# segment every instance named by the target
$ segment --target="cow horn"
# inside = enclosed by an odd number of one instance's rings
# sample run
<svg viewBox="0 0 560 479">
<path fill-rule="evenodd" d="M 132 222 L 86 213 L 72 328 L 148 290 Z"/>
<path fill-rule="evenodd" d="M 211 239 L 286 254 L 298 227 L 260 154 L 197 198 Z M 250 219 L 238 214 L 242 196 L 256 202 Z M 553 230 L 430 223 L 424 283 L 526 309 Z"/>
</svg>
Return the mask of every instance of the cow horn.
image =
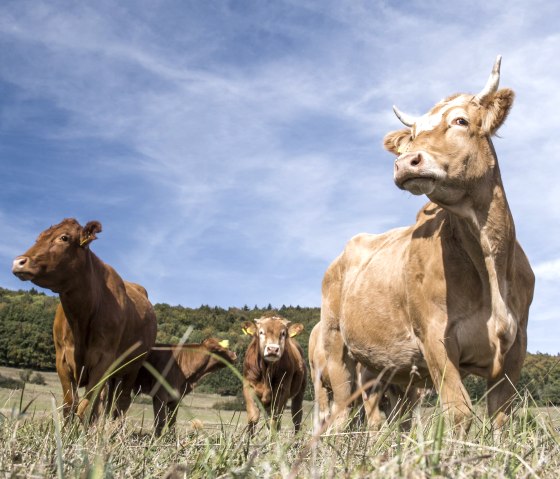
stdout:
<svg viewBox="0 0 560 479">
<path fill-rule="evenodd" d="M 411 127 L 415 124 L 417 120 L 416 118 L 412 116 L 402 112 L 394 105 L 393 106 L 393 110 L 398 119 L 406 126 Z"/>
<path fill-rule="evenodd" d="M 476 98 L 479 102 L 483 100 L 489 95 L 497 91 L 499 83 L 500 75 L 501 55 L 498 55 L 490 75 L 485 86 L 480 93 L 476 94 Z"/>
</svg>

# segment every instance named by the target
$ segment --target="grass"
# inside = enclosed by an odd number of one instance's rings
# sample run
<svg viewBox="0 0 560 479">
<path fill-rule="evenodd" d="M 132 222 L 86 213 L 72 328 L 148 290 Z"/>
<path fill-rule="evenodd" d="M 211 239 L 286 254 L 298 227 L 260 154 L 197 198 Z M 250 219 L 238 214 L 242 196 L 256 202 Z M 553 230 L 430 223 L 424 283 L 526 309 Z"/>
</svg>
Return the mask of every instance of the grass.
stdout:
<svg viewBox="0 0 560 479">
<path fill-rule="evenodd" d="M 299 477 L 320 478 L 396 477 L 421 478 L 427 477 L 478 478 L 557 478 L 560 471 L 560 413 L 554 408 L 533 408 L 529 398 L 520 401 L 520 407 L 508 425 L 499 433 L 493 431 L 481 408 L 477 408 L 474 424 L 467 436 L 460 438 L 445 432 L 438 408 L 424 409 L 417 414 L 411 431 L 403 434 L 396 423 L 385 425 L 377 432 L 357 431 L 313 436 L 310 404 L 306 404 L 306 422 L 300 435 L 295 436 L 287 413 L 280 434 L 272 434 L 264 427 L 251 441 L 245 433 L 245 413 L 217 410 L 211 406 L 224 399 L 213 395 L 190 394 L 183 402 L 176 437 L 168 435 L 158 439 L 151 434 L 151 404 L 143 400 L 135 400 L 129 415 L 122 421 L 101 421 L 86 431 L 79 423 L 64 424 L 60 412 L 53 403 L 60 405 L 60 387 L 55 374 L 44 373 L 47 386 L 27 385 L 24 390 L 0 390 L 0 474 L 6 477 L 100 478 L 104 477 L 233 478 Z M 18 377 L 18 370 L 0 369 L 1 375 Z"/>
</svg>

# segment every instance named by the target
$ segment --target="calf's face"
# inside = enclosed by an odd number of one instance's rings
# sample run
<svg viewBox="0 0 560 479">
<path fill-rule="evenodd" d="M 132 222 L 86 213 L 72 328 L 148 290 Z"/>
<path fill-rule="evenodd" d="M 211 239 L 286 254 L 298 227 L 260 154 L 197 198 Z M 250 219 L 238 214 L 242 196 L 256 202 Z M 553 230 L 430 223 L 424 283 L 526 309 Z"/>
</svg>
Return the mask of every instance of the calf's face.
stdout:
<svg viewBox="0 0 560 479">
<path fill-rule="evenodd" d="M 96 233 L 101 232 L 101 223 L 92 220 L 83 227 L 74 219 L 65 219 L 60 223 L 49 228 L 40 234 L 35 243 L 28 251 L 14 259 L 12 266 L 12 273 L 24 281 L 29 280 L 38 286 L 50 289 L 55 292 L 63 292 L 72 282 L 77 280 L 76 275 L 85 262 L 89 243 L 96 238 Z"/>
<path fill-rule="evenodd" d="M 299 323 L 292 324 L 286 319 L 278 316 L 260 318 L 252 322 L 246 322 L 243 326 L 243 331 L 247 334 L 257 338 L 261 357 L 267 362 L 273 363 L 279 360 L 283 356 L 287 338 L 296 336 L 303 331 L 303 325 Z"/>
</svg>

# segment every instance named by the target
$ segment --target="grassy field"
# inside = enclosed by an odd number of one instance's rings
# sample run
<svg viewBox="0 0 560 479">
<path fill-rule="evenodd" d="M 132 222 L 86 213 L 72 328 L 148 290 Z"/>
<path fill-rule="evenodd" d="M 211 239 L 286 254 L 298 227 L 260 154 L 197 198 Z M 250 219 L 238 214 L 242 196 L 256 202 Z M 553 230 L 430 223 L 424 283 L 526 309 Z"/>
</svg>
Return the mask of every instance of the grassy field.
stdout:
<svg viewBox="0 0 560 479">
<path fill-rule="evenodd" d="M 154 438 L 151 433 L 152 412 L 149 400 L 137 398 L 124 421 L 101 421 L 87 431 L 78 423 L 64 424 L 56 405 L 60 405 L 60 387 L 55 373 L 43 373 L 47 383 L 43 386 L 27 384 L 24 391 L 0 388 L 0 472 L 3 477 L 57 477 L 61 478 L 144 477 L 218 477 L 227 478 L 250 477 L 307 477 L 314 478 L 395 477 L 508 478 L 527 477 L 558 478 L 560 474 L 560 413 L 555 409 L 533 408 L 529 399 L 520 398 L 520 407 L 511 422 L 501 431 L 493 432 L 480 407 L 468 436 L 460 437 L 447 433 L 443 427 L 443 417 L 436 408 L 417 413 L 411 431 L 403 434 L 397 424 L 387 424 L 379 431 L 360 431 L 313 435 L 311 404 L 306 404 L 306 424 L 300 435 L 295 436 L 289 418 L 285 417 L 280 434 L 271 434 L 264 426 L 253 440 L 245 434 L 245 413 L 212 409 L 214 404 L 225 399 L 214 395 L 192 394 L 183 400 L 176 437 Z M 19 370 L 0 368 L 1 376 L 19 378 Z"/>
</svg>

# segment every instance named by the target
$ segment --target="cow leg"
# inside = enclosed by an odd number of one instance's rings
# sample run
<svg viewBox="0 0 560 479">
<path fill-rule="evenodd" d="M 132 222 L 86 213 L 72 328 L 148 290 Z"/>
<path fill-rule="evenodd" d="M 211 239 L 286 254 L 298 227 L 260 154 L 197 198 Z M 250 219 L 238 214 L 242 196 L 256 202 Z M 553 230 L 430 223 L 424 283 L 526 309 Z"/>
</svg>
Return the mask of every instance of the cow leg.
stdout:
<svg viewBox="0 0 560 479">
<path fill-rule="evenodd" d="M 383 397 L 383 391 L 379 388 L 372 388 L 366 392 L 362 392 L 362 399 L 368 426 L 371 429 L 375 430 L 379 429 L 383 421 L 381 414 L 380 407 Z"/>
<path fill-rule="evenodd" d="M 391 414 L 399 419 L 399 423 L 402 430 L 409 431 L 412 425 L 412 411 L 418 402 L 418 389 L 409 385 L 405 392 L 400 386 L 390 385 L 386 393 L 387 396 L 385 406 L 389 410 L 387 417 Z"/>
<path fill-rule="evenodd" d="M 273 430 L 279 431 L 281 427 L 281 421 L 283 412 L 288 400 L 289 391 L 285 384 L 290 384 L 291 378 L 288 379 L 284 377 L 281 384 L 274 392 L 272 399 L 270 419 L 270 429 Z"/>
<path fill-rule="evenodd" d="M 472 419 L 472 404 L 467 391 L 462 382 L 461 376 L 457 365 L 458 361 L 452 357 L 455 349 L 452 344 L 445 344 L 445 340 L 434 331 L 428 331 L 426 336 L 428 339 L 425 343 L 424 354 L 434 386 L 440 395 L 443 411 L 450 416 L 451 421 L 455 428 L 463 432 L 467 432 L 470 427 Z"/>
<path fill-rule="evenodd" d="M 167 421 L 168 431 L 174 432 L 178 414 L 179 405 L 179 401 L 169 401 L 166 405 L 166 417 Z"/>
<path fill-rule="evenodd" d="M 330 414 L 330 402 L 329 391 L 327 387 L 325 386 L 321 377 L 321 371 L 315 370 L 311 371 L 315 397 L 315 401 L 317 405 L 318 409 L 318 415 L 319 425 L 322 426 L 328 418 Z"/>
<path fill-rule="evenodd" d="M 62 388 L 63 396 L 63 416 L 67 419 L 71 417 L 75 411 L 79 400 L 78 389 L 77 385 L 72 373 L 69 369 L 67 364 L 61 352 L 57 350 L 56 353 L 56 368 Z"/>
<path fill-rule="evenodd" d="M 338 428 L 346 424 L 349 418 L 352 405 L 350 400 L 355 379 L 355 374 L 356 364 L 349 356 L 341 335 L 339 331 L 333 330 L 328 331 L 329 338 L 326 342 L 325 349 L 327 352 L 327 369 L 331 384 L 333 395 L 333 405 L 332 409 L 333 425 Z"/>
<path fill-rule="evenodd" d="M 260 411 L 256 403 L 255 393 L 253 388 L 248 384 L 243 386 L 243 395 L 245 400 L 247 413 L 248 429 L 251 436 L 255 433 L 256 425 L 258 422 L 260 415 Z"/>
<path fill-rule="evenodd" d="M 123 416 L 129 408 L 132 401 L 132 391 L 137 372 L 129 374 L 122 378 L 115 379 L 116 385 L 115 394 L 116 401 L 113 413 L 113 418 Z"/>
<path fill-rule="evenodd" d="M 512 402 L 516 395 L 516 390 L 514 386 L 519 380 L 526 352 L 526 336 L 524 332 L 519 330 L 515 341 L 505 356 L 504 363 L 501 373 L 496 377 L 487 381 L 488 394 L 487 395 L 487 406 L 489 416 L 493 418 L 493 422 L 498 428 L 502 427 L 507 420 L 511 412 Z"/>
<path fill-rule="evenodd" d="M 162 436 L 161 435 L 166 423 L 167 409 L 167 405 L 159 396 L 155 395 L 152 400 L 154 419 L 154 428 L 156 437 Z"/>
<path fill-rule="evenodd" d="M 305 381 L 302 386 L 296 395 L 292 398 L 291 405 L 291 411 L 295 432 L 297 434 L 301 427 L 303 416 L 303 402 L 305 391 Z"/>
<path fill-rule="evenodd" d="M 100 354 L 96 365 L 90 372 L 86 386 L 86 390 L 84 396 L 79 402 L 77 410 L 77 414 L 82 422 L 86 422 L 88 409 L 89 411 L 89 421 L 94 422 L 99 415 L 99 410 L 100 400 L 103 390 L 107 385 L 107 379 L 103 380 L 106 373 L 109 369 L 113 362 L 114 358 L 108 355 Z"/>
</svg>

